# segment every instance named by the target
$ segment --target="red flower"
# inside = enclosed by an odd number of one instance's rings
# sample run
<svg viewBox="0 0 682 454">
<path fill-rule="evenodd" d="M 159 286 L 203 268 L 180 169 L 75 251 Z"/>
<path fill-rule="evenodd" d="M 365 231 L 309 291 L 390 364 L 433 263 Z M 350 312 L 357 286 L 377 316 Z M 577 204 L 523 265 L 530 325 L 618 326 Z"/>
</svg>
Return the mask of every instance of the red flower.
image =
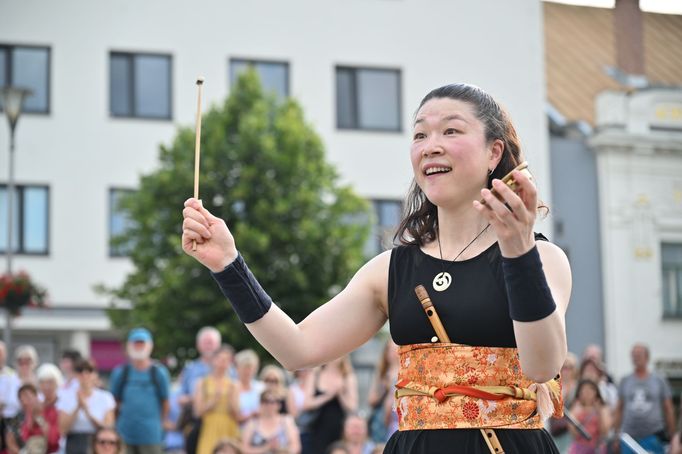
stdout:
<svg viewBox="0 0 682 454">
<path fill-rule="evenodd" d="M 462 412 L 465 418 L 470 420 L 477 419 L 479 415 L 479 409 L 478 405 L 473 402 L 468 401 L 464 403 L 463 407 Z"/>
<path fill-rule="evenodd" d="M 24 270 L 14 275 L 7 274 L 0 276 L 0 307 L 5 309 L 15 316 L 20 314 L 21 308 L 32 303 L 41 306 L 45 306 L 45 291 L 30 280 L 29 276 Z"/>
</svg>

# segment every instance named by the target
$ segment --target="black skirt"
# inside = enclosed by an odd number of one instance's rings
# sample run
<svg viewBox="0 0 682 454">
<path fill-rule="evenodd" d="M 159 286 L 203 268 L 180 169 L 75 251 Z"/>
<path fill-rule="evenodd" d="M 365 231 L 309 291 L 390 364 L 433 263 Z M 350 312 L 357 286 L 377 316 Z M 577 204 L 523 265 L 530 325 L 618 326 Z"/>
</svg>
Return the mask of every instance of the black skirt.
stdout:
<svg viewBox="0 0 682 454">
<path fill-rule="evenodd" d="M 479 429 L 453 429 L 451 430 L 412 430 L 395 432 L 386 445 L 383 454 L 490 454 L 490 451 Z M 495 429 L 496 434 L 505 454 L 560 454 L 549 433 L 543 429 Z"/>
</svg>

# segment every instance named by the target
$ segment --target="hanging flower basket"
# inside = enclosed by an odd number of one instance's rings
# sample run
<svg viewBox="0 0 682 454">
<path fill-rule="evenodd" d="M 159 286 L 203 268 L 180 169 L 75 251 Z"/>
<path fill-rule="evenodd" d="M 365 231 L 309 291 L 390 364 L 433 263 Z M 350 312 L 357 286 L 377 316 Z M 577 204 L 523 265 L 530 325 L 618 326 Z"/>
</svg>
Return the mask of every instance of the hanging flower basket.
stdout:
<svg viewBox="0 0 682 454">
<path fill-rule="evenodd" d="M 40 307 L 45 306 L 46 291 L 32 282 L 28 274 L 22 271 L 16 274 L 3 274 L 0 278 L 0 308 L 8 310 L 11 315 L 16 316 L 20 315 L 22 308 L 27 306 L 34 307 Z"/>
</svg>

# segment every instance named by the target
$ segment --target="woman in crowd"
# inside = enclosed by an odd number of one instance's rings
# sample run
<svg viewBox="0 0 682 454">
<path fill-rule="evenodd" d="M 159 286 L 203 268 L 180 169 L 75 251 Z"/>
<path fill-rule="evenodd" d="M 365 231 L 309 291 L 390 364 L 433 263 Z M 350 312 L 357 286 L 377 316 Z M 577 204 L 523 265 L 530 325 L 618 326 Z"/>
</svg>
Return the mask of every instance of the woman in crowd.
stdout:
<svg viewBox="0 0 682 454">
<path fill-rule="evenodd" d="M 344 356 L 318 368 L 315 372 L 314 378 L 308 386 L 306 398 L 310 406 L 316 413 L 314 420 L 310 424 L 310 453 L 322 453 L 333 442 L 342 438 L 344 420 L 346 414 L 357 411 L 358 405 L 358 399 L 357 380 L 351 364 L 349 356 Z"/>
<path fill-rule="evenodd" d="M 98 428 L 94 434 L 92 441 L 92 454 L 121 454 L 123 450 L 123 443 L 121 438 L 117 432 L 113 427 L 105 427 L 107 426 Z"/>
<path fill-rule="evenodd" d="M 386 340 L 383 351 L 375 370 L 375 374 L 368 393 L 368 403 L 371 409 L 369 421 L 369 430 L 371 439 L 379 443 L 385 443 L 394 430 L 389 430 L 389 426 L 394 422 L 394 417 L 392 409 L 393 397 L 392 392 L 395 388 L 399 366 L 398 346 L 390 338 Z"/>
<path fill-rule="evenodd" d="M 602 397 L 598 386 L 593 380 L 585 379 L 579 382 L 576 389 L 576 398 L 570 408 L 571 413 L 576 420 L 583 426 L 586 432 L 590 435 L 591 439 L 587 440 L 574 426 L 569 425 L 569 429 L 573 435 L 573 439 L 568 451 L 569 454 L 602 454 L 606 452 L 605 447 L 605 439 L 611 427 L 611 421 L 610 412 Z"/>
<path fill-rule="evenodd" d="M 21 345 L 16 348 L 15 353 L 16 363 L 17 367 L 16 371 L 21 384 L 31 383 L 37 386 L 37 381 L 35 373 L 36 368 L 39 362 L 37 351 L 32 345 Z"/>
<path fill-rule="evenodd" d="M 260 397 L 260 408 L 258 414 L 247 423 L 242 435 L 242 451 L 246 454 L 299 454 L 301 450 L 299 433 L 292 416 L 279 413 L 280 405 L 279 396 L 270 390 L 264 390 Z"/>
<path fill-rule="evenodd" d="M 273 365 L 265 365 L 261 371 L 260 376 L 260 380 L 264 385 L 266 390 L 270 391 L 277 396 L 280 402 L 280 407 L 279 412 L 282 414 L 289 414 L 295 417 L 295 411 L 294 395 L 287 386 L 284 372 L 280 367 Z"/>
<path fill-rule="evenodd" d="M 38 397 L 37 388 L 31 383 L 25 383 L 19 388 L 18 395 L 21 406 L 21 411 L 15 422 L 7 432 L 7 446 L 9 454 L 39 454 L 58 452 L 60 435 L 56 413 L 43 411 L 43 406 Z"/>
<path fill-rule="evenodd" d="M 239 392 L 239 406 L 240 412 L 238 420 L 242 427 L 251 418 L 257 414 L 259 407 L 260 395 L 264 388 L 263 383 L 255 379 L 259 368 L 259 358 L 253 350 L 247 349 L 239 352 L 235 355 L 234 359 L 237 372 L 237 381 Z"/>
<path fill-rule="evenodd" d="M 228 371 L 232 356 L 232 350 L 222 346 L 213 356 L 211 373 L 205 377 L 197 384 L 194 394 L 194 414 L 202 419 L 197 452 L 199 454 L 210 454 L 218 441 L 226 437 L 237 437 L 239 433 L 237 418 L 239 414 L 239 391 L 237 385 L 229 378 Z"/>
<path fill-rule="evenodd" d="M 46 420 L 50 424 L 51 430 L 54 430 L 58 435 L 60 432 L 59 428 L 57 402 L 58 398 L 58 391 L 63 383 L 63 377 L 61 372 L 57 366 L 47 362 L 39 367 L 36 374 L 39 385 L 39 389 L 43 399 L 42 403 L 43 413 Z M 51 446 L 48 446 L 48 454 L 57 451 L 59 448 L 58 443 L 52 446 L 53 450 L 49 450 Z"/>
<path fill-rule="evenodd" d="M 113 396 L 110 392 L 97 388 L 98 376 L 94 363 L 87 359 L 83 359 L 77 363 L 75 368 L 79 382 L 78 391 L 69 393 L 63 393 L 57 402 L 57 406 L 59 413 L 59 423 L 61 433 L 66 436 L 65 454 L 86 454 L 92 444 L 92 439 L 98 428 L 114 426 L 116 402 Z"/>
</svg>

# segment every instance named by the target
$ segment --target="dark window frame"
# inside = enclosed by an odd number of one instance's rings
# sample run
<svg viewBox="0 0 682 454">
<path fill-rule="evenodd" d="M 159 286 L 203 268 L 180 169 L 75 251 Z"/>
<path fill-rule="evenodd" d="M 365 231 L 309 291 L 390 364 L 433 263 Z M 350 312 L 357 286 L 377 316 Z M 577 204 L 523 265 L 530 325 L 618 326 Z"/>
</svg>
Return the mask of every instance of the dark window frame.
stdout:
<svg viewBox="0 0 682 454">
<path fill-rule="evenodd" d="M 173 104 L 173 53 L 147 52 L 125 51 L 117 50 L 109 50 L 109 69 L 108 73 L 109 81 L 109 100 L 108 109 L 110 118 L 121 119 L 129 119 L 159 121 L 172 121 L 174 113 Z M 135 57 L 139 56 L 156 57 L 166 57 L 169 63 L 168 70 L 168 74 L 169 86 L 168 90 L 169 110 L 168 116 L 158 116 L 140 115 L 135 112 Z M 111 85 L 112 84 L 111 75 L 112 56 L 122 56 L 129 60 L 129 74 L 130 86 L 128 96 L 132 114 L 122 115 L 124 114 L 115 114 L 112 110 Z"/>
<path fill-rule="evenodd" d="M 37 115 L 51 115 L 51 70 L 52 56 L 51 47 L 46 45 L 28 44 L 18 44 L 0 43 L 0 49 L 7 52 L 7 62 L 5 70 L 5 78 L 6 84 L 1 87 L 13 85 L 12 75 L 13 61 L 13 50 L 18 48 L 21 49 L 39 49 L 48 51 L 47 52 L 46 85 L 46 106 L 44 111 L 28 110 L 22 108 L 22 114 Z M 0 112 L 4 112 L 4 108 L 0 107 Z"/>
<path fill-rule="evenodd" d="M 291 89 L 290 83 L 291 79 L 290 75 L 291 67 L 290 63 L 286 60 L 266 59 L 246 57 L 228 57 L 228 90 L 231 90 L 232 86 L 236 81 L 232 80 L 232 66 L 234 62 L 245 63 L 254 66 L 259 63 L 268 64 L 275 64 L 284 65 L 286 68 L 286 79 L 285 84 L 286 90 L 285 97 L 290 97 Z"/>
<path fill-rule="evenodd" d="M 388 67 L 366 65 L 364 66 L 342 65 L 335 65 L 334 70 L 335 86 L 334 84 L 336 109 L 335 108 L 336 120 L 336 129 L 343 131 L 357 131 L 387 133 L 400 133 L 404 132 L 402 115 L 403 107 L 403 91 L 402 68 Z M 359 117 L 357 97 L 358 93 L 357 72 L 360 70 L 383 72 L 392 72 L 397 74 L 397 108 L 398 124 L 397 128 L 372 128 L 364 127 L 358 123 Z M 350 71 L 352 75 L 351 85 L 353 101 L 353 115 L 354 127 L 341 126 L 338 107 L 338 70 Z"/>
<path fill-rule="evenodd" d="M 17 209 L 15 215 L 18 219 L 18 229 L 14 232 L 18 246 L 17 250 L 13 250 L 13 255 L 17 255 L 43 257 L 50 255 L 50 229 L 51 219 L 50 215 L 51 195 L 50 186 L 47 184 L 15 184 L 14 187 L 16 191 L 18 199 L 16 203 Z M 24 245 L 24 190 L 27 188 L 42 188 L 46 190 L 47 197 L 46 198 L 45 217 L 46 221 L 45 226 L 45 232 L 46 244 L 44 252 L 30 252 L 25 250 Z M 8 183 L 0 183 L 0 189 L 8 191 Z M 7 251 L 0 247 L 0 254 L 6 255 Z"/>
<path fill-rule="evenodd" d="M 118 192 L 133 193 L 137 191 L 137 189 L 126 187 L 110 187 L 107 193 L 108 197 L 107 204 L 109 208 L 108 211 L 108 221 L 107 225 L 108 233 L 108 258 L 126 258 L 130 257 L 130 253 L 120 252 L 114 252 L 113 249 L 112 240 L 113 236 L 112 225 L 114 207 L 112 205 L 112 196 L 114 192 Z"/>
<path fill-rule="evenodd" d="M 661 268 L 661 284 L 664 288 L 667 282 L 665 276 L 666 268 L 672 268 L 665 265 L 670 265 L 663 261 L 663 250 L 664 246 L 682 247 L 682 241 L 676 241 L 663 241 L 660 243 L 661 259 L 660 264 Z M 665 299 L 666 291 L 662 289 L 661 293 L 662 313 L 663 320 L 682 320 L 682 306 L 679 307 L 677 313 L 671 313 L 667 312 L 668 303 Z M 674 267 L 677 273 L 682 272 L 682 264 L 672 264 L 672 265 L 678 265 Z M 677 283 L 678 286 L 682 286 L 682 278 Z M 682 304 L 682 301 L 678 301 L 679 304 Z M 681 292 L 680 288 L 677 292 Z"/>
</svg>

